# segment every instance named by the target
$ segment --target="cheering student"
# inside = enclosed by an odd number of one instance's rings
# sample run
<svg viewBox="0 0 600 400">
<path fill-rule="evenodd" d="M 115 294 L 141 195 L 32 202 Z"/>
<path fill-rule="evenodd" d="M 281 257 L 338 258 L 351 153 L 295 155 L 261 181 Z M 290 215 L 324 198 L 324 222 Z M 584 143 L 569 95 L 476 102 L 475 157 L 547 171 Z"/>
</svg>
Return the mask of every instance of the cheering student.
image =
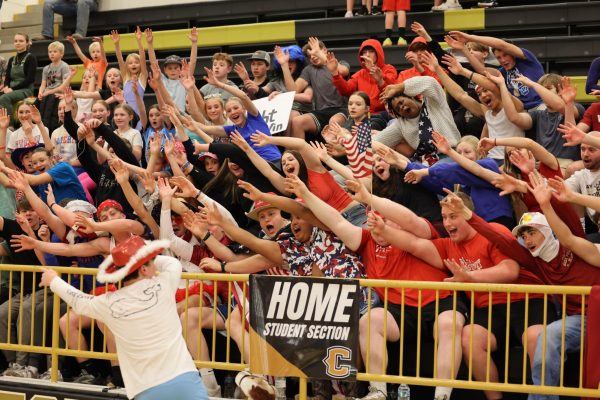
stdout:
<svg viewBox="0 0 600 400">
<path fill-rule="evenodd" d="M 121 282 L 122 287 L 116 292 L 98 296 L 88 295 L 74 288 L 60 278 L 54 270 L 44 269 L 40 286 L 48 286 L 78 313 L 104 322 L 115 335 L 118 355 L 128 398 L 142 400 L 162 399 L 167 398 L 193 400 L 208 399 L 207 393 L 185 344 L 175 302 L 175 296 L 182 270 L 181 263 L 175 258 L 157 255 L 170 246 L 170 241 L 160 240 L 147 243 L 139 236 L 133 236 L 114 248 L 99 268 L 98 280 L 105 282 Z"/>
</svg>

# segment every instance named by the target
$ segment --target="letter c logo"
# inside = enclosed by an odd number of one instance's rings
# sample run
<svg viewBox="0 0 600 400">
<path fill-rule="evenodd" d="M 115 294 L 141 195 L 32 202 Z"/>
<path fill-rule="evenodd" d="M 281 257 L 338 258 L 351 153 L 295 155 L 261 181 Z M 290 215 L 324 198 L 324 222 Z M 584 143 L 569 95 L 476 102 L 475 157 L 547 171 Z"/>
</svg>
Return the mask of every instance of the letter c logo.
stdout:
<svg viewBox="0 0 600 400">
<path fill-rule="evenodd" d="M 326 367 L 325 373 L 331 377 L 337 379 L 342 379 L 350 376 L 351 370 L 351 366 L 352 352 L 349 348 L 341 346 L 328 347 L 326 357 L 322 360 Z"/>
</svg>

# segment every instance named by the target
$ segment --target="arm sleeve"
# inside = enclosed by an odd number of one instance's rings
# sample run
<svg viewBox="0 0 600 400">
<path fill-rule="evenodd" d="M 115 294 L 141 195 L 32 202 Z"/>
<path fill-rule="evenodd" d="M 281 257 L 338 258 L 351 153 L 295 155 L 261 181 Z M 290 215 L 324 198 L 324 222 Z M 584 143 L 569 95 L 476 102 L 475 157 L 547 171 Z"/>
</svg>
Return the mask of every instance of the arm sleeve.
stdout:
<svg viewBox="0 0 600 400">
<path fill-rule="evenodd" d="M 444 186 L 446 185 L 440 180 L 438 176 L 432 176 L 431 173 L 431 167 L 429 170 L 430 175 L 423 178 L 419 184 L 428 190 L 432 192 L 437 194 L 444 195 L 443 187 L 446 187 L 452 190 L 452 184 Z M 413 170 L 428 168 L 422 164 L 413 162 L 408 162 L 405 172 Z"/>
<path fill-rule="evenodd" d="M 195 149 L 194 148 L 192 141 L 189 137 L 188 140 L 182 142 L 183 145 L 186 153 L 187 160 L 196 167 L 201 168 L 203 168 L 202 162 L 200 161 L 198 156 L 194 154 Z"/>
<path fill-rule="evenodd" d="M 34 55 L 30 53 L 27 58 L 24 64 L 24 68 L 25 78 L 21 83 L 13 87 L 12 89 L 15 90 L 28 88 L 30 86 L 35 83 L 35 77 L 37 66 L 37 61 Z"/>
<path fill-rule="evenodd" d="M 214 178 L 215 177 L 211 174 L 202 169 L 198 169 L 195 166 L 189 174 L 189 178 L 190 177 L 195 187 L 199 188 L 203 188 L 208 182 Z"/>
<path fill-rule="evenodd" d="M 600 78 L 600 56 L 591 62 L 590 68 L 588 72 L 587 77 L 585 88 L 586 93 L 590 93 L 593 90 L 600 90 L 600 85 L 597 83 Z"/>
<path fill-rule="evenodd" d="M 77 143 L 77 157 L 82 166 L 86 171 L 90 177 L 94 182 L 99 183 L 102 172 L 102 167 L 98 164 L 96 154 L 87 144 L 86 140 L 79 140 Z"/>
<path fill-rule="evenodd" d="M 206 206 L 211 205 L 216 205 L 222 216 L 226 219 L 230 221 L 233 225 L 237 227 L 239 226 L 237 222 L 229 210 L 228 210 L 219 203 L 214 200 L 206 194 L 202 193 L 202 197 L 199 200 Z"/>
<path fill-rule="evenodd" d="M 455 183 L 476 187 L 491 187 L 492 185 L 488 182 L 473 174 L 456 163 L 445 163 L 440 165 L 436 164 L 430 168 L 430 176 L 438 178 L 445 186 L 450 187 Z M 487 169 L 493 170 L 485 160 L 478 160 L 477 163 Z M 496 165 L 495 161 L 492 161 Z"/>
<path fill-rule="evenodd" d="M 77 132 L 79 127 L 77 124 L 73 119 L 72 112 L 70 111 L 66 111 L 64 115 L 64 126 L 66 130 L 69 135 L 70 136 L 77 141 L 78 137 Z"/>
<path fill-rule="evenodd" d="M 384 144 L 389 147 L 393 148 L 395 146 L 403 140 L 402 130 L 398 119 L 395 119 L 392 124 L 388 126 L 383 130 L 373 136 L 373 140 Z"/>
<path fill-rule="evenodd" d="M 104 296 L 96 297 L 84 293 L 78 290 L 61 279 L 57 277 L 58 278 L 53 279 L 50 285 L 51 290 L 55 293 L 74 309 L 77 314 L 89 316 L 94 319 L 103 320 L 100 304 Z"/>
<path fill-rule="evenodd" d="M 184 261 L 190 261 L 193 251 L 193 245 L 178 237 L 174 233 L 172 228 L 171 213 L 171 209 L 162 209 L 160 217 L 160 240 L 168 240 L 171 242 L 170 249 L 175 256 Z"/>
<path fill-rule="evenodd" d="M 10 87 L 10 83 L 11 79 L 10 77 L 11 75 L 12 63 L 13 57 L 12 57 L 8 59 L 4 80 L 4 84 L 6 87 Z"/>
<path fill-rule="evenodd" d="M 529 251 L 518 243 L 517 239 L 510 235 L 501 233 L 490 224 L 474 213 L 472 217 L 468 222 L 473 228 L 492 243 L 494 243 L 503 254 L 510 254 L 512 259 L 513 259 L 522 266 L 535 266 L 535 262 L 534 258 Z"/>
<path fill-rule="evenodd" d="M 338 92 L 343 96 L 349 96 L 358 89 L 357 75 L 361 72 L 359 71 L 354 74 L 347 82 L 339 73 L 335 76 L 333 76 L 332 80 Z"/>
<path fill-rule="evenodd" d="M 432 40 L 432 41 L 427 42 L 429 49 L 434 55 L 440 64 L 440 65 L 444 65 L 442 62 L 442 57 L 447 54 L 436 40 Z"/>
<path fill-rule="evenodd" d="M 134 165 L 139 165 L 138 161 L 133 154 L 127 147 L 121 138 L 115 134 L 113 130 L 106 124 L 101 124 L 95 131 L 96 136 L 102 136 L 108 144 L 114 151 L 116 156 L 128 163 Z"/>
<path fill-rule="evenodd" d="M 442 107 L 443 103 L 447 107 L 446 99 L 443 88 L 441 86 L 436 80 L 435 78 L 428 76 L 419 76 L 408 79 L 404 82 L 405 86 L 404 93 L 409 96 L 415 96 L 422 93 L 428 100 L 431 104 L 437 107 Z"/>
</svg>

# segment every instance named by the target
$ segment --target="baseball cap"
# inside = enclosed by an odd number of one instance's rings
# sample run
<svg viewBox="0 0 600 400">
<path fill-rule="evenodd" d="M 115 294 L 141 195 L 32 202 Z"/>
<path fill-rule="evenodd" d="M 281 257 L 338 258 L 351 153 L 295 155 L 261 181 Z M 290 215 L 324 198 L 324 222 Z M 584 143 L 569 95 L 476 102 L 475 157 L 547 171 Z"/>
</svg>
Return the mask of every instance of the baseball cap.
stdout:
<svg viewBox="0 0 600 400">
<path fill-rule="evenodd" d="M 174 64 L 182 65 L 181 57 L 180 57 L 176 55 L 171 55 L 167 57 L 166 57 L 164 61 L 163 65 Z"/>
<path fill-rule="evenodd" d="M 540 230 L 543 228 L 549 228 L 549 224 L 546 218 L 542 213 L 536 212 L 528 212 L 523 214 L 517 226 L 513 228 L 512 232 L 514 236 L 518 237 L 521 230 L 527 227 L 534 228 Z"/>
<path fill-rule="evenodd" d="M 257 50 L 246 60 L 258 60 L 265 61 L 269 66 L 270 64 L 270 55 L 265 51 L 261 50 Z"/>
</svg>

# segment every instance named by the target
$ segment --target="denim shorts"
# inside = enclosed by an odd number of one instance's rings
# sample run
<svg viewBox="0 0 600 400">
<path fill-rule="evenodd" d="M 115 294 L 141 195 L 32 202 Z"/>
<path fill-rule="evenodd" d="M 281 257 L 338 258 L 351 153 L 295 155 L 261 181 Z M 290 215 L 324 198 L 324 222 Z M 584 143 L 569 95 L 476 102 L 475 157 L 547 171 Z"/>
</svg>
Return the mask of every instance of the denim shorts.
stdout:
<svg viewBox="0 0 600 400">
<path fill-rule="evenodd" d="M 162 400 L 166 399 L 173 400 L 208 400 L 208 395 L 206 389 L 200 378 L 198 372 L 188 372 L 177 376 L 171 380 L 145 390 L 134 397 L 135 400 Z"/>
<path fill-rule="evenodd" d="M 366 228 L 367 215 L 366 208 L 363 204 L 357 204 L 348 210 L 340 214 L 349 222 L 357 227 Z"/>
</svg>

